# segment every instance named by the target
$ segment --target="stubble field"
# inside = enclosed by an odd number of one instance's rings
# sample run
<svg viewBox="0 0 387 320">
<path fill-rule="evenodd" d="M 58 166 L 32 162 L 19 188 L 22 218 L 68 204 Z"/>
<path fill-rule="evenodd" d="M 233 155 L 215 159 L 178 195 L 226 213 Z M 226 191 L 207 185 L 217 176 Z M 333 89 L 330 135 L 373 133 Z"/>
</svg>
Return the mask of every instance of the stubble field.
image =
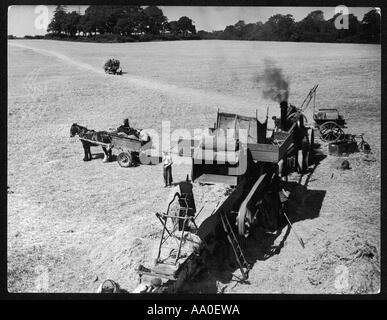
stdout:
<svg viewBox="0 0 387 320">
<path fill-rule="evenodd" d="M 318 82 L 317 107 L 338 107 L 348 122 L 347 133 L 364 133 L 373 150 L 371 162 L 361 153 L 349 156 L 352 170 L 340 172 L 335 168 L 343 160 L 329 156 L 317 166 L 307 186 L 312 196 L 302 212 L 295 210 L 291 217 L 306 246 L 303 250 L 292 233 L 286 235 L 286 227 L 278 237 L 261 236 L 249 239 L 245 244 L 248 255 L 254 262 L 249 285 L 237 283 L 231 275 L 234 270 L 214 269 L 197 281 L 191 292 L 215 292 L 221 290 L 227 293 L 372 293 L 379 291 L 380 271 L 380 168 L 381 58 L 379 45 L 294 43 L 229 41 L 192 41 L 114 44 L 99 44 L 36 40 L 16 40 L 8 42 L 8 244 L 8 291 L 13 292 L 93 292 L 105 277 L 113 278 L 130 291 L 135 287 L 137 279 L 134 270 L 138 263 L 151 264 L 161 228 L 153 212 L 164 210 L 168 189 L 163 188 L 161 165 L 122 169 L 116 162 L 102 163 L 101 149 L 93 148 L 96 159 L 90 162 L 82 162 L 83 152 L 80 142 L 69 137 L 70 125 L 75 122 L 98 131 L 116 127 L 127 117 L 135 128 L 152 128 L 161 131 L 162 120 L 170 120 L 171 130 L 185 128 L 190 130 L 212 126 L 218 110 L 254 116 L 256 108 L 261 119 L 266 116 L 266 108 L 270 106 L 270 116 L 279 114 L 277 103 L 261 98 L 261 84 L 255 80 L 263 72 L 265 58 L 271 58 L 290 81 L 290 102 L 299 105 L 311 87 Z M 124 73 L 121 77 L 103 74 L 102 65 L 110 56 L 120 59 Z M 173 169 L 175 182 L 183 179 L 190 171 L 189 164 L 176 165 Z M 277 253 L 268 257 L 263 253 L 273 247 L 281 248 Z M 306 114 L 311 117 L 311 109 Z"/>
</svg>

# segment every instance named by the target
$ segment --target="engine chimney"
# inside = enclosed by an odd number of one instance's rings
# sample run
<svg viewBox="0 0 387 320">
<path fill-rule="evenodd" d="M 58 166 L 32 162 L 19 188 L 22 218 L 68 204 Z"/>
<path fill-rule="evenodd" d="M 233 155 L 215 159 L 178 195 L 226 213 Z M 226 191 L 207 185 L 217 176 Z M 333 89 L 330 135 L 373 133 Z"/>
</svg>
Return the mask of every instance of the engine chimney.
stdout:
<svg viewBox="0 0 387 320">
<path fill-rule="evenodd" d="M 280 104 L 280 108 L 281 112 L 280 119 L 281 120 L 280 122 L 281 130 L 283 131 L 287 131 L 287 117 L 288 103 L 286 101 L 282 101 Z"/>
</svg>

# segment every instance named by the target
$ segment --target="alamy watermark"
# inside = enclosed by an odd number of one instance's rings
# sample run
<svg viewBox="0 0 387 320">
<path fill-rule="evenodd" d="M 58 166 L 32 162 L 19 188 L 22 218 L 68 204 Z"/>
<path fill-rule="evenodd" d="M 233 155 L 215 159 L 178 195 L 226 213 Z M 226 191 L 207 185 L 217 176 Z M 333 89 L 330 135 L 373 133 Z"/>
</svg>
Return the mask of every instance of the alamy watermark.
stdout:
<svg viewBox="0 0 387 320">
<path fill-rule="evenodd" d="M 31 72 L 27 73 L 23 80 L 23 86 L 24 88 L 27 92 L 28 96 L 32 98 L 34 100 L 40 100 L 44 99 L 47 95 L 48 89 L 48 81 L 39 81 L 39 79 L 42 79 L 41 75 L 43 74 L 42 69 L 43 68 L 37 67 L 39 68 L 34 68 Z"/>
<path fill-rule="evenodd" d="M 208 129 L 204 130 L 199 128 L 193 129 L 193 137 L 189 130 L 184 128 L 177 129 L 171 132 L 170 127 L 170 121 L 163 119 L 161 135 L 154 129 L 146 129 L 142 131 L 151 138 L 141 149 L 146 150 L 149 152 L 141 153 L 139 159 L 142 164 L 156 163 L 160 162 L 159 156 L 164 152 L 172 153 L 174 163 L 184 163 L 188 160 L 190 163 L 193 158 L 194 164 L 225 164 L 227 163 L 232 165 L 229 169 L 229 173 L 233 175 L 239 175 L 245 173 L 247 166 L 247 151 L 248 133 L 246 129 L 227 129 L 217 128 L 215 132 L 210 133 Z M 173 148 L 175 152 L 170 152 Z"/>
<path fill-rule="evenodd" d="M 343 5 L 338 5 L 340 6 L 335 7 L 335 15 L 338 14 L 340 14 L 335 18 L 334 22 L 335 28 L 339 30 L 344 29 L 349 29 L 349 8 Z"/>
<path fill-rule="evenodd" d="M 49 10 L 47 6 L 43 5 L 38 5 L 40 6 L 36 6 L 34 11 L 37 16 L 34 21 L 34 27 L 38 30 L 47 30 L 47 28 L 49 24 Z"/>
</svg>

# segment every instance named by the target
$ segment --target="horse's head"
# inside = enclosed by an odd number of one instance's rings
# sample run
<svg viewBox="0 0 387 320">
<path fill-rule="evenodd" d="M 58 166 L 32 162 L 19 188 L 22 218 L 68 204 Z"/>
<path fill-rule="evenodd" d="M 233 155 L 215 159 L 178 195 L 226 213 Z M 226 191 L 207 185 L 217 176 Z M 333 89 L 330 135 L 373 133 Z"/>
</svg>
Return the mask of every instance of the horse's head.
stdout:
<svg viewBox="0 0 387 320">
<path fill-rule="evenodd" d="M 79 133 L 80 129 L 78 125 L 75 123 L 74 122 L 70 129 L 70 137 L 74 137 L 75 135 Z"/>
</svg>

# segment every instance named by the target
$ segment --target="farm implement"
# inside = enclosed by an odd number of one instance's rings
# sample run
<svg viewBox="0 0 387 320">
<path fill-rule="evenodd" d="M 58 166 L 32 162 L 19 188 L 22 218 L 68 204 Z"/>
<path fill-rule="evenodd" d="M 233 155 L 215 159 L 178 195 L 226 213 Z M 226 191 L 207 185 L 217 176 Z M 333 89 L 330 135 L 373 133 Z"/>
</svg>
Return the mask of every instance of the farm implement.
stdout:
<svg viewBox="0 0 387 320">
<path fill-rule="evenodd" d="M 105 148 L 108 150 L 113 150 L 115 149 L 119 152 L 117 156 L 117 161 L 120 166 L 125 168 L 132 167 L 139 163 L 140 163 L 140 156 L 147 160 L 141 162 L 144 163 L 149 163 L 153 161 L 149 160 L 152 158 L 147 154 L 147 150 L 151 149 L 152 145 L 150 141 L 145 142 L 134 136 L 128 136 L 123 134 L 115 133 L 109 133 L 109 135 L 111 142 L 109 143 L 93 140 L 81 137 L 79 139 L 86 142 L 90 143 L 96 146 L 100 146 Z M 158 163 L 155 160 L 154 163 Z"/>
<path fill-rule="evenodd" d="M 364 141 L 363 134 L 345 134 L 344 130 L 346 127 L 346 121 L 343 115 L 339 113 L 338 109 L 334 108 L 320 108 L 316 110 L 315 99 L 316 101 L 316 92 L 318 85 L 315 85 L 310 91 L 303 103 L 300 109 L 305 110 L 312 99 L 313 101 L 313 112 L 314 128 L 318 131 L 321 141 L 328 143 L 328 150 L 329 154 L 339 156 L 359 151 L 367 153 L 371 151 L 370 145 Z"/>
<path fill-rule="evenodd" d="M 324 142 L 334 142 L 339 140 L 344 137 L 344 133 L 343 129 L 345 128 L 346 122 L 343 116 L 339 112 L 336 108 L 321 108 L 316 110 L 316 91 L 318 87 L 318 84 L 312 88 L 307 96 L 303 102 L 299 110 L 302 112 L 306 110 L 312 100 L 313 100 L 313 112 L 314 128 L 318 131 L 320 139 Z M 307 122 L 306 117 L 304 117 L 304 121 Z"/>
<path fill-rule="evenodd" d="M 119 151 L 117 158 L 118 164 L 122 167 L 131 167 L 139 163 L 147 164 L 158 163 L 158 156 L 157 159 L 151 156 L 149 152 L 152 147 L 152 138 L 143 130 L 137 130 L 133 128 L 126 127 L 128 133 L 122 132 L 118 130 L 107 132 L 109 131 L 94 131 L 80 125 L 73 123 L 70 129 L 70 137 L 75 137 L 77 134 L 82 144 L 85 154 L 84 161 L 88 161 L 92 160 L 91 147 L 99 146 L 103 149 L 105 156 L 103 162 L 107 162 L 111 160 L 112 154 L 112 150 L 115 149 Z"/>
<path fill-rule="evenodd" d="M 122 70 L 120 67 L 120 61 L 116 59 L 109 59 L 105 62 L 104 67 L 104 69 L 105 73 L 109 74 L 118 75 L 122 75 Z"/>
<path fill-rule="evenodd" d="M 228 113 L 222 113 L 218 111 L 215 126 L 209 130 L 210 134 L 194 140 L 180 140 L 178 145 L 179 155 L 191 157 L 192 161 L 191 181 L 184 181 L 179 184 L 169 202 L 165 212 L 157 212 L 156 216 L 162 225 L 162 233 L 154 266 L 150 267 L 140 265 L 137 270 L 142 284 L 143 277 L 156 277 L 163 280 L 162 292 L 178 292 L 186 281 L 193 278 L 205 265 L 206 258 L 214 254 L 219 233 L 223 233 L 231 247 L 241 274 L 240 281 L 247 281 L 251 266 L 242 249 L 241 240 L 250 236 L 253 225 L 264 219 L 268 229 L 274 230 L 278 228 L 280 214 L 287 218 L 284 203 L 286 199 L 280 196 L 282 189 L 282 180 L 289 158 L 297 159 L 298 167 L 304 167 L 307 157 L 300 147 L 299 139 L 308 139 L 311 130 L 302 126 L 302 113 L 298 112 L 290 120 L 284 111 L 286 121 L 281 121 L 281 127 L 274 130 L 270 139 L 266 138 L 267 128 L 267 117 L 264 123 L 259 122 L 257 116 L 251 117 Z M 195 200 L 195 194 L 205 194 L 198 204 Z M 219 195 L 214 202 L 213 194 Z M 284 101 L 281 106 L 289 106 Z M 300 132 L 306 136 L 300 138 Z"/>
</svg>

